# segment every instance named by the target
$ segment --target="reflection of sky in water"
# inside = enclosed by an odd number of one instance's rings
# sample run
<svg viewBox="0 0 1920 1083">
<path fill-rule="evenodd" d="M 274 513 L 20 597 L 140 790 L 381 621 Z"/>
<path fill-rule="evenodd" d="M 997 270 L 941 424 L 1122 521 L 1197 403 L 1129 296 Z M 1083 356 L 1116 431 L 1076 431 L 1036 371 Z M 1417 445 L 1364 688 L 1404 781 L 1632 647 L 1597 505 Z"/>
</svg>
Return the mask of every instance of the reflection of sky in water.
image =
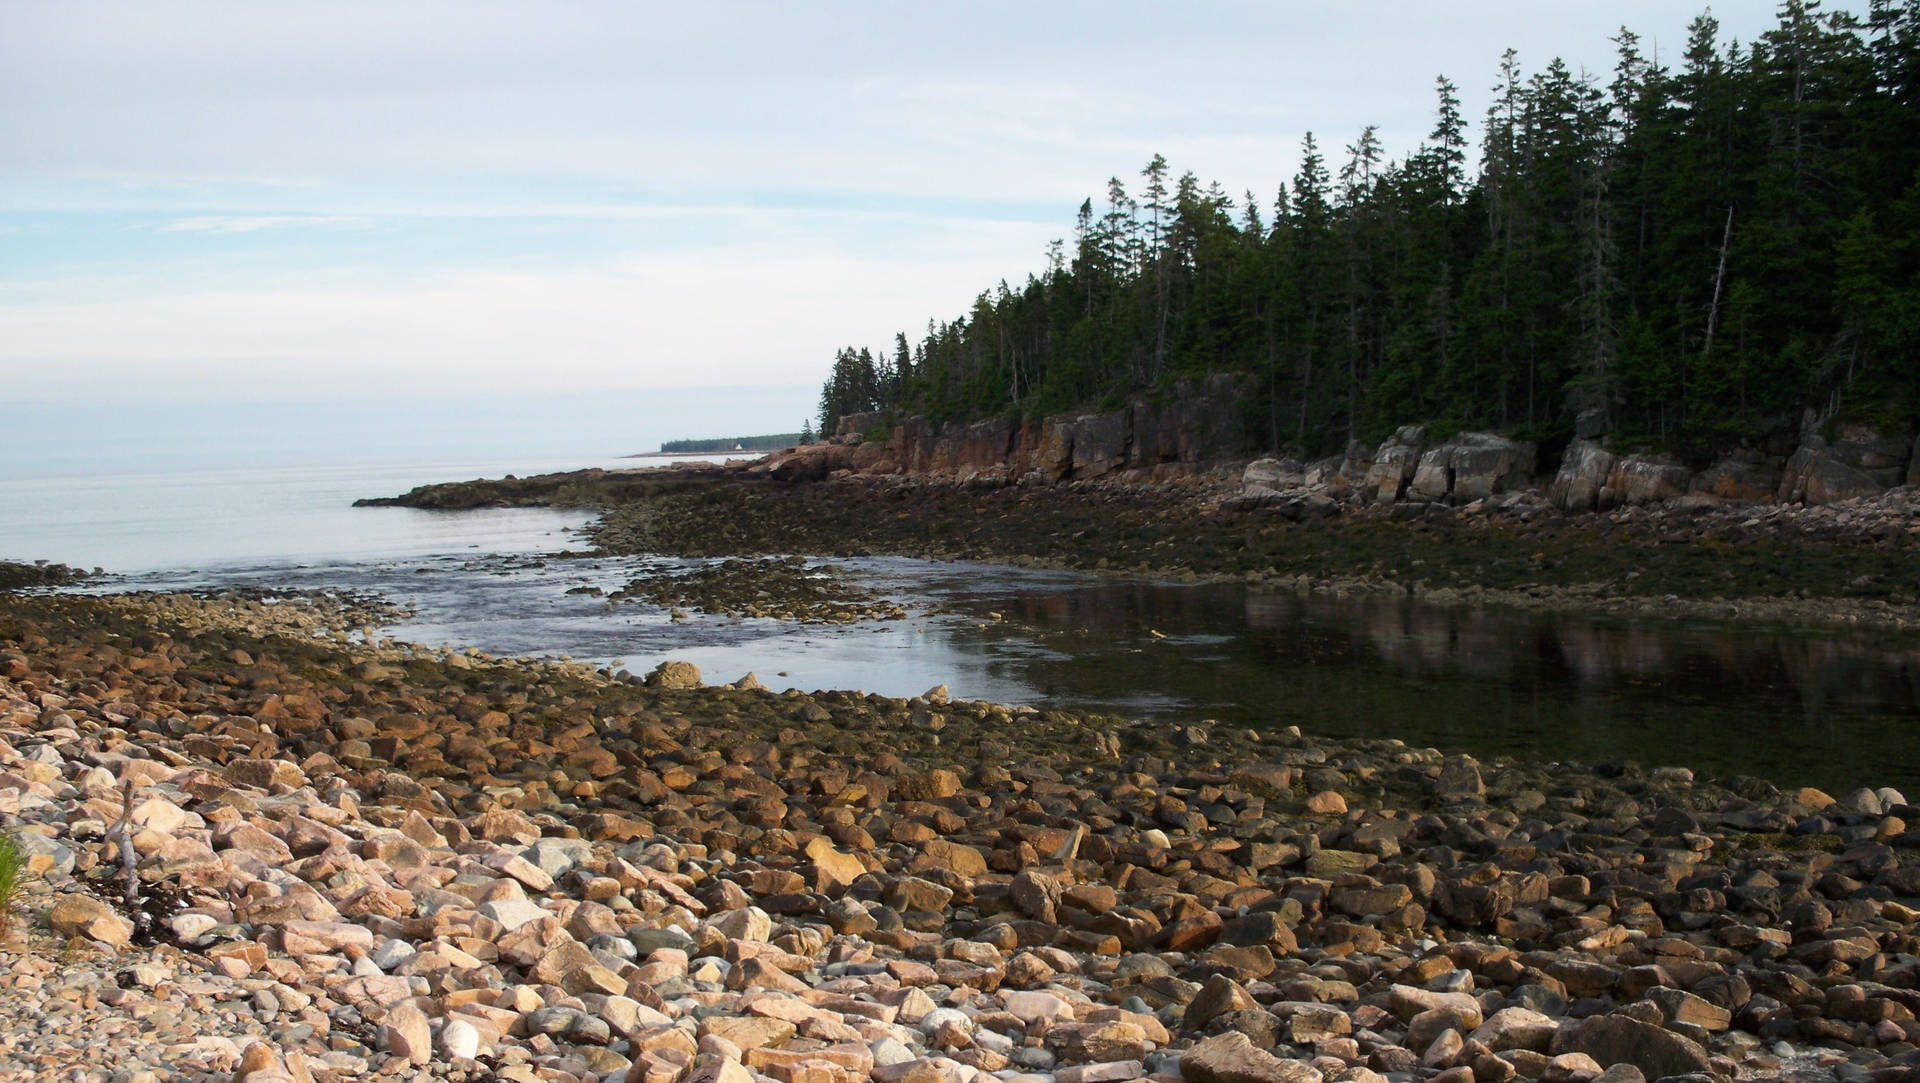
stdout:
<svg viewBox="0 0 1920 1083">
<path fill-rule="evenodd" d="M 1240 584 L 1180 585 L 1011 568 L 886 559 L 844 561 L 870 586 L 909 605 L 909 619 L 838 627 L 698 616 L 678 623 L 654 607 L 566 592 L 576 587 L 616 590 L 640 572 L 698 563 L 656 558 L 460 556 L 227 570 L 221 582 L 377 590 L 414 607 L 416 616 L 385 634 L 435 645 L 474 646 L 495 653 L 564 655 L 644 672 L 668 657 L 696 662 L 710 681 L 730 681 L 749 671 L 775 690 L 845 688 L 909 697 L 943 682 L 958 696 L 1010 703 L 1077 707 L 1180 722 L 1204 718 L 1259 727 L 1299 725 L 1308 732 L 1405 739 L 1410 744 L 1544 759 L 1686 764 L 1716 774 L 1748 773 L 1834 789 L 1890 784 L 1920 792 L 1920 755 L 1911 737 L 1920 709 L 1920 648 L 1863 634 L 1792 634 L 1679 622 L 1586 620 L 1497 610 L 1423 606 L 1404 599 L 1343 599 L 1249 590 Z"/>
</svg>

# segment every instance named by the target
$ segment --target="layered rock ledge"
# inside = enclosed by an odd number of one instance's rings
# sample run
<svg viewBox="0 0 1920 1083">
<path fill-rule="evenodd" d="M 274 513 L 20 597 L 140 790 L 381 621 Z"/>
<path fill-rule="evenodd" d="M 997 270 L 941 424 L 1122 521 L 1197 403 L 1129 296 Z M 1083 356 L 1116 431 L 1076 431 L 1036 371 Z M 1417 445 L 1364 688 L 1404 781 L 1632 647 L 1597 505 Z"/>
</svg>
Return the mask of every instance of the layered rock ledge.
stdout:
<svg viewBox="0 0 1920 1083">
<path fill-rule="evenodd" d="M 332 642 L 326 627 L 269 629 L 254 602 L 192 607 L 200 622 L 169 621 L 171 606 L 107 598 L 0 598 L 0 818 L 26 854 L 25 919 L 0 947 L 0 1078 L 314 1080 L 360 1078 L 770 1083 L 1026 1083 L 1674 1079 L 1897 1080 L 1920 1068 L 1920 835 L 1904 795 L 1865 787 L 1838 797 L 1746 779 L 1702 781 L 1683 768 L 1481 762 L 1383 740 L 1350 742 L 952 701 L 704 686 L 684 664 L 643 681 L 591 668 Z"/>
</svg>

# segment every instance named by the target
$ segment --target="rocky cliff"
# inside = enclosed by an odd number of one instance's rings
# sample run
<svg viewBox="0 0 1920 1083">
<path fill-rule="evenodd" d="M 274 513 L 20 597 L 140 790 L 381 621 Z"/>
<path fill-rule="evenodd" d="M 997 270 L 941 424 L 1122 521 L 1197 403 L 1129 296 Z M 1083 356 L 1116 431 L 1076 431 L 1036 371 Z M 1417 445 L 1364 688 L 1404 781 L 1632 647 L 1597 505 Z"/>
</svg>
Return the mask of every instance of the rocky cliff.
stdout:
<svg viewBox="0 0 1920 1083">
<path fill-rule="evenodd" d="M 1910 429 L 1883 430 L 1859 423 L 1824 423 L 1809 411 L 1798 432 L 1768 448 L 1737 448 L 1698 473 L 1670 456 L 1611 449 L 1602 433 L 1584 429 L 1553 464 L 1544 462 L 1538 444 L 1487 432 L 1465 432 L 1435 441 L 1423 425 L 1404 425 L 1377 446 L 1355 441 L 1340 455 L 1309 463 L 1280 458 L 1256 459 L 1246 470 L 1240 505 L 1281 507 L 1291 514 L 1324 514 L 1337 502 L 1465 504 L 1491 500 L 1541 500 L 1563 511 L 1590 511 L 1675 502 L 1824 505 L 1877 496 L 1899 486 L 1920 484 L 1920 440 Z M 836 439 L 774 456 L 765 467 L 778 479 L 810 481 L 840 471 L 878 475 L 917 475 L 981 485 L 1075 481 L 1114 476 L 1152 480 L 1197 473 L 1206 467 L 1246 457 L 1255 439 L 1242 414 L 1244 378 L 1220 376 L 1183 386 L 1167 399 L 1137 398 L 1120 410 L 1051 416 L 1037 422 L 1002 419 L 938 426 L 910 417 L 881 439 L 862 436 L 881 420 L 875 414 L 845 418 Z"/>
<path fill-rule="evenodd" d="M 1298 489 L 1321 493 L 1334 500 L 1374 504 L 1421 503 L 1468 504 L 1501 498 L 1522 502 L 1541 500 L 1563 511 L 1594 511 L 1677 502 L 1823 505 L 1879 496 L 1901 486 L 1920 485 L 1920 440 L 1910 431 L 1885 432 L 1856 422 L 1824 427 L 1808 416 L 1792 451 L 1737 448 L 1698 473 L 1669 456 L 1611 450 L 1601 435 L 1586 435 L 1569 443 L 1556 468 L 1544 469 L 1537 445 L 1489 433 L 1468 432 L 1434 443 L 1423 426 L 1405 425 L 1377 446 L 1354 442 L 1342 455 L 1307 464 L 1288 459 L 1263 459 L 1249 465 L 1243 479 L 1242 504 L 1293 507 L 1298 502 L 1279 498 Z"/>
<path fill-rule="evenodd" d="M 909 417 L 877 440 L 867 435 L 883 420 L 876 414 L 845 416 L 833 441 L 800 448 L 777 458 L 769 467 L 777 477 L 796 481 L 822 477 L 838 469 L 877 475 L 909 474 L 949 478 L 973 484 L 1003 484 L 1018 481 L 1053 482 L 1090 479 L 1132 470 L 1153 477 L 1179 476 L 1225 460 L 1242 459 L 1257 448 L 1243 418 L 1246 379 L 1227 374 L 1180 384 L 1169 397 L 1138 396 L 1118 410 L 1048 416 L 1038 421 L 997 418 L 966 424 L 934 425 L 922 417 Z"/>
</svg>

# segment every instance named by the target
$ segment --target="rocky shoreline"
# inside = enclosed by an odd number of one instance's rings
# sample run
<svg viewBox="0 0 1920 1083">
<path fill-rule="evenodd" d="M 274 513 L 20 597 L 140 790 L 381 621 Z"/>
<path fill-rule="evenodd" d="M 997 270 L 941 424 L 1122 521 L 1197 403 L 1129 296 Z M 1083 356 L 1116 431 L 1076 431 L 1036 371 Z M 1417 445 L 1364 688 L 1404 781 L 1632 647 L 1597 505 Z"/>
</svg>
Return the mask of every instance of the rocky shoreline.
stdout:
<svg viewBox="0 0 1920 1083">
<path fill-rule="evenodd" d="M 913 699 L 701 685 L 691 667 L 669 664 L 644 681 L 587 667 L 339 641 L 351 619 L 280 623 L 261 602 L 17 596 L 0 600 L 0 817 L 28 855 L 20 921 L 0 946 L 1 1079 L 481 1079 L 743 1083 L 1052 1083 L 1718 1079 L 1897 1080 L 1920 1069 L 1920 835 L 1904 795 L 1866 789 L 1834 797 L 1748 779 L 1703 780 L 1678 767 L 1596 769 L 1461 758 L 1387 741 L 1338 741 L 951 701 L 939 689 Z"/>
<path fill-rule="evenodd" d="M 92 575 L 100 574 L 99 568 L 91 572 L 63 564 L 38 561 L 31 563 L 0 560 L 0 592 L 35 588 L 65 586 L 80 582 Z"/>
<path fill-rule="evenodd" d="M 1908 485 L 1829 503 L 1755 503 L 1698 495 L 1623 503 L 1604 511 L 1562 511 L 1543 488 L 1504 489 L 1466 501 L 1370 498 L 1367 486 L 1340 486 L 1273 459 L 1173 472 L 1119 469 L 1085 481 L 816 469 L 825 459 L 864 447 L 823 443 L 744 465 L 609 473 L 603 471 L 427 486 L 380 503 L 446 508 L 558 503 L 600 510 L 590 536 L 603 552 L 694 557 L 891 555 L 1134 573 L 1179 580 L 1232 579 L 1312 593 L 1405 595 L 1443 604 L 1491 604 L 1599 615 L 1666 617 L 1780 624 L 1864 626 L 1898 633 L 1920 629 L 1920 486 Z M 1399 487 L 1416 484 L 1413 445 L 1379 454 L 1407 472 Z"/>
</svg>

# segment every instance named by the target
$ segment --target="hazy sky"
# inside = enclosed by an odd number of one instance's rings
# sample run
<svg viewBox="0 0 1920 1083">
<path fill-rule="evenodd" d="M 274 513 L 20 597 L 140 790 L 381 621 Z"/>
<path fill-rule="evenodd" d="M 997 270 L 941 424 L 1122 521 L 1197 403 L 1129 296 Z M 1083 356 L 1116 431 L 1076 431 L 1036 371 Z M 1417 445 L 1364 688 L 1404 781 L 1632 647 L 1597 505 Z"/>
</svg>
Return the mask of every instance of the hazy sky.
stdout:
<svg viewBox="0 0 1920 1083">
<path fill-rule="evenodd" d="M 1435 75 L 1452 77 L 1477 122 L 1503 49 L 1514 47 L 1528 73 L 1560 55 L 1574 68 L 1608 72 L 1620 24 L 1675 61 L 1698 6 L 1649 0 L 1148 4 L 1121 2 L 820 3 L 344 2 L 203 3 L 0 0 L 0 375 L 13 401 L 260 399 L 819 383 L 839 345 L 889 343 L 893 332 L 962 313 L 981 289 L 1041 270 L 1047 240 L 1068 235 L 1077 203 L 1163 152 L 1175 168 L 1269 202 L 1311 128 L 1334 160 L 1367 122 L 1398 157 L 1430 130 Z M 1772 24 L 1772 1 L 1716 5 L 1725 36 L 1748 40 Z"/>
</svg>

